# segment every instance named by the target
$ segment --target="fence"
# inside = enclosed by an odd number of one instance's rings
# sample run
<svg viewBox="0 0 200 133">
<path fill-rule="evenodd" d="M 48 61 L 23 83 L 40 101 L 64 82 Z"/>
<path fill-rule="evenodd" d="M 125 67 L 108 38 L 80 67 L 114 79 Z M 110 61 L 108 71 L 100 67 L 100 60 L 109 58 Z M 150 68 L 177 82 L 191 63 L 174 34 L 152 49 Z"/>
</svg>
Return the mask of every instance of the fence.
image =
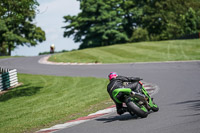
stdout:
<svg viewBox="0 0 200 133">
<path fill-rule="evenodd" d="M 5 69 L 0 67 L 0 91 L 8 89 L 16 85 L 18 85 L 17 70 L 15 69 Z"/>
</svg>

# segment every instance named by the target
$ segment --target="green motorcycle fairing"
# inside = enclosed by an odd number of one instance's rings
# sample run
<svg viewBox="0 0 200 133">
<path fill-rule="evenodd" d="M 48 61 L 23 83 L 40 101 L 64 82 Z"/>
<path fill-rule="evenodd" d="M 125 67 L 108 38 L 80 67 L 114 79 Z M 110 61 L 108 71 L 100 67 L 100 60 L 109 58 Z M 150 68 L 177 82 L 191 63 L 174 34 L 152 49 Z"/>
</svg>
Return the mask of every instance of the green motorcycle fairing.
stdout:
<svg viewBox="0 0 200 133">
<path fill-rule="evenodd" d="M 148 99 L 148 103 L 151 108 L 153 107 L 157 107 L 155 108 L 159 107 L 155 104 L 153 102 L 150 96 L 144 87 L 143 85 L 142 87 L 142 91 L 144 94 Z"/>
<path fill-rule="evenodd" d="M 121 92 L 127 95 L 131 95 L 130 94 L 132 90 L 129 88 L 117 88 L 119 89 L 115 89 L 112 93 L 113 98 L 114 98 L 117 103 L 121 103 L 123 102 L 117 99 L 117 95 Z M 133 99 L 132 97 L 132 100 L 137 106 L 143 110 L 143 111 L 148 112 L 148 110 L 142 105 L 140 105 L 136 102 L 134 102 L 138 100 L 138 99 L 134 97 Z"/>
<path fill-rule="evenodd" d="M 132 90 L 129 88 L 117 88 L 119 89 L 115 89 L 112 93 L 113 98 L 114 98 L 117 103 L 123 103 L 121 101 L 117 99 L 117 95 L 121 92 L 123 92 L 125 94 L 130 95 L 130 94 Z"/>
<path fill-rule="evenodd" d="M 117 99 L 117 95 L 121 92 L 125 94 L 130 95 L 130 94 L 132 90 L 129 88 L 117 88 L 119 89 L 115 89 L 112 93 L 113 98 L 114 98 L 117 103 L 121 103 L 123 102 Z M 151 108 L 153 107 L 157 107 L 155 108 L 159 107 L 155 104 L 153 102 L 150 96 L 144 87 L 143 85 L 141 89 L 143 93 L 148 99 L 148 103 Z M 134 101 L 137 101 L 137 98 L 134 98 L 132 99 L 135 104 L 140 107 L 143 111 L 147 112 L 146 108 L 142 105 L 141 107 L 137 102 Z"/>
</svg>

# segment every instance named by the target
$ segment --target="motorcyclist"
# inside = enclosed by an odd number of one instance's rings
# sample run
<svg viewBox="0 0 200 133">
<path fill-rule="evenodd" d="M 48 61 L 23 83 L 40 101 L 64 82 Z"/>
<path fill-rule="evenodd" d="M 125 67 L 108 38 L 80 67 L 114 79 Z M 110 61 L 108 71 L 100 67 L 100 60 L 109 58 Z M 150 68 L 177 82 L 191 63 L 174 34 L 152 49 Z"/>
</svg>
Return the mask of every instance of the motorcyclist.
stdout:
<svg viewBox="0 0 200 133">
<path fill-rule="evenodd" d="M 55 49 L 55 45 L 53 43 L 50 47 L 50 53 L 53 54 Z"/>
<path fill-rule="evenodd" d="M 115 72 L 111 72 L 108 76 L 110 81 L 107 87 L 107 90 L 110 96 L 115 103 L 116 105 L 117 113 L 120 115 L 128 111 L 126 107 L 125 106 L 124 108 L 122 103 L 117 103 L 113 97 L 112 98 L 112 93 L 115 89 L 122 88 L 130 88 L 131 90 L 136 92 L 140 92 L 140 90 L 142 86 L 140 80 L 142 80 L 138 77 L 133 77 L 117 76 L 119 75 Z M 118 100 L 123 101 L 123 97 L 124 98 L 122 93 L 120 93 L 117 95 L 117 99 L 120 99 Z"/>
</svg>

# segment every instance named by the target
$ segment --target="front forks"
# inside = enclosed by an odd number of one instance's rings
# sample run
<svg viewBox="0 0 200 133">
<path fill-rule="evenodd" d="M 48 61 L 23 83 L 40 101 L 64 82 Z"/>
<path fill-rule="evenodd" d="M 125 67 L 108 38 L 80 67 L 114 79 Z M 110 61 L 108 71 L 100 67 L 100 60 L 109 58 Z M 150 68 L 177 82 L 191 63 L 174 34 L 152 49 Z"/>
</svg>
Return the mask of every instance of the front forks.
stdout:
<svg viewBox="0 0 200 133">
<path fill-rule="evenodd" d="M 157 107 L 155 108 L 159 107 L 154 103 L 152 99 L 142 84 L 142 88 L 141 89 L 143 93 L 146 97 L 146 100 L 149 106 L 152 108 Z"/>
</svg>

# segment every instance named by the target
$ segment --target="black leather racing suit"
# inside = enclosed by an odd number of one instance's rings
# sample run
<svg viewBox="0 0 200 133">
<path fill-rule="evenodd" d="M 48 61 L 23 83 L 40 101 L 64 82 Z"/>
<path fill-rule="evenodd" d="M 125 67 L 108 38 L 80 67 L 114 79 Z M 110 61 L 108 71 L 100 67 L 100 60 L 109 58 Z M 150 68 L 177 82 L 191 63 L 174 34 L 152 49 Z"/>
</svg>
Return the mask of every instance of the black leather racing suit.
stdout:
<svg viewBox="0 0 200 133">
<path fill-rule="evenodd" d="M 110 96 L 115 103 L 116 105 L 117 113 L 121 115 L 122 114 L 126 111 L 121 110 L 123 109 L 123 106 L 121 102 L 121 104 L 116 102 L 112 96 L 112 92 L 116 89 L 121 88 L 130 88 L 134 91 L 138 92 L 141 88 L 141 84 L 139 83 L 140 79 L 139 77 L 129 77 L 121 76 L 117 76 L 117 77 L 110 80 L 110 82 L 107 87 L 107 90 Z M 128 84 L 125 83 L 127 82 L 131 82 L 131 85 L 130 83 Z M 120 99 L 120 97 L 118 99 L 122 100 L 124 99 Z"/>
</svg>

